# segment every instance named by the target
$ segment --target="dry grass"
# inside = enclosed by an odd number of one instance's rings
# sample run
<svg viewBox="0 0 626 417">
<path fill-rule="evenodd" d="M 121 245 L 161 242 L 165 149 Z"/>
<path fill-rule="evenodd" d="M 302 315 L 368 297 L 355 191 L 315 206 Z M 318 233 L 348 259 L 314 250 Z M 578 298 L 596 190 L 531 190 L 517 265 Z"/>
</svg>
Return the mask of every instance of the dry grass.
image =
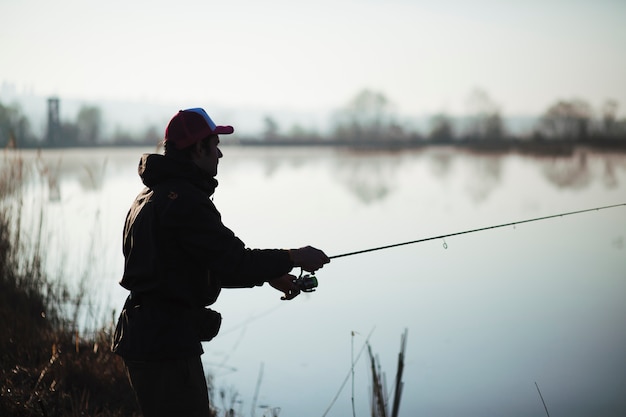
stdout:
<svg viewBox="0 0 626 417">
<path fill-rule="evenodd" d="M 43 270 L 42 250 L 38 245 L 40 236 L 28 240 L 20 228 L 22 203 L 20 190 L 25 174 L 24 166 L 19 156 L 5 154 L 0 173 L 0 319 L 3 327 L 0 333 L 0 416 L 97 416 L 106 417 L 139 415 L 133 393 L 126 377 L 122 361 L 110 351 L 110 327 L 105 326 L 84 338 L 78 332 L 78 323 L 61 316 L 61 305 L 74 302 L 76 311 L 80 308 L 81 298 L 76 297 L 62 284 L 51 282 Z"/>
</svg>

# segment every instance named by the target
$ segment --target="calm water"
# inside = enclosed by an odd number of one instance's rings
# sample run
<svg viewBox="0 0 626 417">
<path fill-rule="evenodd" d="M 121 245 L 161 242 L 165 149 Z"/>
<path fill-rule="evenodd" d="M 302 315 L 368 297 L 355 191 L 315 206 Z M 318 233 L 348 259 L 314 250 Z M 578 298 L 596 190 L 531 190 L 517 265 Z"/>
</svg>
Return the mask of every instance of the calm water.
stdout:
<svg viewBox="0 0 626 417">
<path fill-rule="evenodd" d="M 338 395 L 326 416 L 352 416 L 351 397 L 358 416 L 369 415 L 370 372 L 366 353 L 359 357 L 351 377 L 351 360 L 360 354 L 368 336 L 392 390 L 401 333 L 408 330 L 401 416 L 540 416 L 546 414 L 534 383 L 538 384 L 552 416 L 624 416 L 626 412 L 626 207 L 491 230 L 335 260 L 318 272 L 319 290 L 285 303 L 271 287 L 224 291 L 216 306 L 224 316 L 222 333 L 206 346 L 203 360 L 218 389 L 226 389 L 226 403 L 238 392 L 235 409 L 249 416 L 259 378 L 257 406 L 281 407 L 281 416 L 323 416 Z M 214 200 L 227 224 L 251 247 L 298 247 L 310 243 L 332 255 L 546 215 L 626 202 L 626 154 L 577 152 L 569 156 L 480 155 L 443 148 L 395 153 L 353 153 L 329 149 L 257 149 L 225 147 Z M 25 198 L 24 217 L 28 227 L 44 206 L 44 234 L 50 272 L 73 285 L 82 285 L 93 304 L 92 321 L 114 308 L 119 310 L 126 294 L 117 283 L 122 271 L 121 230 L 127 209 L 142 185 L 135 171 L 140 154 L 151 149 L 75 150 L 23 154 L 34 174 Z"/>
</svg>

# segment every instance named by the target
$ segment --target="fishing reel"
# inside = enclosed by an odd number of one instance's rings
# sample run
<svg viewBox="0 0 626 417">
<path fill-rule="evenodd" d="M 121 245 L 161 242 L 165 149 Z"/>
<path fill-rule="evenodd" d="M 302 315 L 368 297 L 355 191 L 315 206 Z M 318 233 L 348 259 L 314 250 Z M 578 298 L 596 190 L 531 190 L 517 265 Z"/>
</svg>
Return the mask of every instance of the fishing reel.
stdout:
<svg viewBox="0 0 626 417">
<path fill-rule="evenodd" d="M 299 277 L 293 280 L 294 284 L 303 292 L 308 292 L 306 293 L 314 292 L 316 287 L 318 286 L 318 282 L 317 278 L 313 275 L 309 274 L 303 275 L 303 273 L 301 270 Z"/>
</svg>

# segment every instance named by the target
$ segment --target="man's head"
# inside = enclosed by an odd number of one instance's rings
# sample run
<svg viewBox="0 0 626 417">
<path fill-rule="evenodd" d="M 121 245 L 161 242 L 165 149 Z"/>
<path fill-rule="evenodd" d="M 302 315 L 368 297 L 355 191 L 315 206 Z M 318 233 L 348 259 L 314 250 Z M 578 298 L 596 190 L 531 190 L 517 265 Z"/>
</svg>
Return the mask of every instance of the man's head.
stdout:
<svg viewBox="0 0 626 417">
<path fill-rule="evenodd" d="M 179 158 L 190 159 L 204 171 L 214 176 L 217 174 L 217 160 L 223 155 L 218 147 L 220 134 L 231 134 L 235 131 L 232 126 L 217 126 L 202 108 L 193 108 L 179 111 L 170 121 L 166 129 L 164 141 L 165 155 Z"/>
<path fill-rule="evenodd" d="M 191 108 L 191 109 L 181 110 L 175 115 L 171 119 L 166 129 L 164 141 L 165 144 L 171 143 L 179 150 L 187 148 L 201 140 L 213 135 L 233 134 L 234 130 L 233 126 L 217 126 L 203 108 Z"/>
</svg>

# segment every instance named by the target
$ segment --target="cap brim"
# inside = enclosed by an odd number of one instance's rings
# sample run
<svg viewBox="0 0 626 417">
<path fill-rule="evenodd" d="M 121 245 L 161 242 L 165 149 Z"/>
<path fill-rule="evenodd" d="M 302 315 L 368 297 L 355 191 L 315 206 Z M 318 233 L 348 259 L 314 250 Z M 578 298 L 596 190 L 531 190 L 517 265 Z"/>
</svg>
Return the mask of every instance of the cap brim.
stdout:
<svg viewBox="0 0 626 417">
<path fill-rule="evenodd" d="M 214 130 L 211 132 L 214 134 L 231 134 L 234 132 L 234 128 L 231 126 L 216 126 Z"/>
</svg>

